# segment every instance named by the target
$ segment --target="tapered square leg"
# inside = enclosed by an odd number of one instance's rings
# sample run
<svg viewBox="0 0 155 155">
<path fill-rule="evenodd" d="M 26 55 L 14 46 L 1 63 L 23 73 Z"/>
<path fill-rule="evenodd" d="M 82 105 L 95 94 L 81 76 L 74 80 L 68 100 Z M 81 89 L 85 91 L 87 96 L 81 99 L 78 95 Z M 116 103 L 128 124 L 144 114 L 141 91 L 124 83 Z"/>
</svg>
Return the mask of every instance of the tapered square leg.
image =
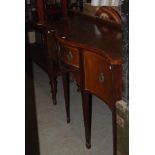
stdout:
<svg viewBox="0 0 155 155">
<path fill-rule="evenodd" d="M 54 71 L 58 69 L 57 68 L 54 64 L 55 63 L 51 62 L 51 60 L 47 58 L 47 67 L 48 71 L 47 69 L 48 73 L 48 76 L 50 80 L 49 82 L 50 84 L 52 96 L 53 104 L 56 105 L 57 103 L 56 97 L 57 91 L 57 76 L 58 76 L 56 71 Z"/>
<path fill-rule="evenodd" d="M 56 97 L 57 91 L 57 77 L 52 77 L 50 80 L 51 91 L 52 95 L 53 104 L 56 105 L 57 103 Z"/>
<path fill-rule="evenodd" d="M 69 73 L 67 72 L 63 72 L 62 75 L 63 87 L 64 91 L 65 103 L 67 118 L 67 123 L 71 122 L 70 121 L 70 94 L 69 79 Z"/>
<path fill-rule="evenodd" d="M 85 132 L 86 142 L 86 146 L 88 149 L 91 148 L 91 129 L 92 113 L 92 95 L 86 92 L 80 92 L 82 93 L 82 97 L 83 113 L 84 120 Z"/>
</svg>

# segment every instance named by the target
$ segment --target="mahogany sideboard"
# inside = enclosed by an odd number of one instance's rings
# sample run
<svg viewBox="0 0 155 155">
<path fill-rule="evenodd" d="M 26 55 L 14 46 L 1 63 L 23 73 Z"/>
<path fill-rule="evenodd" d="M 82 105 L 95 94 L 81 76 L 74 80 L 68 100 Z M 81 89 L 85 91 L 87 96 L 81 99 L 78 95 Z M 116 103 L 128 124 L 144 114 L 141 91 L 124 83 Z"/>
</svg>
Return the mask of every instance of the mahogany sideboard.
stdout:
<svg viewBox="0 0 155 155">
<path fill-rule="evenodd" d="M 49 22 L 30 24 L 35 27 L 39 27 L 45 30 L 45 38 L 47 53 L 49 59 L 46 59 L 49 64 L 50 61 L 50 65 L 48 65 L 50 81 L 51 81 L 54 103 L 56 103 L 56 79 L 58 75 L 62 75 L 67 115 L 67 122 L 70 122 L 70 118 L 69 83 L 69 73 L 71 73 L 76 81 L 81 91 L 82 99 L 84 121 L 86 141 L 86 147 L 89 148 L 91 147 L 91 131 L 92 95 L 95 95 L 105 102 L 110 108 L 112 113 L 113 135 L 113 154 L 116 155 L 117 153 L 117 145 L 116 122 L 116 112 L 115 105 L 116 101 L 121 99 L 122 95 L 122 62 L 123 64 L 122 55 L 121 44 L 122 40 L 121 29 L 121 24 L 110 22 L 105 21 L 95 17 L 91 17 L 87 15 L 80 13 L 76 13 L 71 11 L 68 13 L 68 17 L 56 22 Z"/>
</svg>

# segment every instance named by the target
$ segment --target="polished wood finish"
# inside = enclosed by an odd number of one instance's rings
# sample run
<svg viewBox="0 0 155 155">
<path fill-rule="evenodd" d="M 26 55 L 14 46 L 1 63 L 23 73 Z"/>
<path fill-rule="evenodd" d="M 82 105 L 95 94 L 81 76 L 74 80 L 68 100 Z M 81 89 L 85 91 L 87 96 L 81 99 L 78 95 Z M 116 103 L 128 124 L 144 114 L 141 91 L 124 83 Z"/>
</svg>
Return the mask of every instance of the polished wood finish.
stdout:
<svg viewBox="0 0 155 155">
<path fill-rule="evenodd" d="M 80 13 L 74 15 L 74 12 L 69 14 L 69 18 L 67 19 L 62 20 L 61 22 L 56 25 L 57 32 L 57 36 L 61 38 L 64 37 L 66 38 L 64 39 L 71 43 L 77 43 L 77 46 L 84 49 L 93 49 L 91 50 L 95 52 L 100 50 L 99 54 L 105 57 L 106 56 L 109 60 L 111 64 L 120 64 L 122 63 L 121 42 L 121 26 L 118 24 L 110 22 L 106 22 L 94 17 L 90 17 L 86 15 L 84 15 Z"/>
<path fill-rule="evenodd" d="M 60 65 L 62 76 L 63 85 L 64 91 L 65 102 L 67 115 L 67 121 L 69 124 L 70 120 L 70 99 L 69 77 L 69 73 L 72 73 L 72 75 L 76 81 L 78 86 L 80 86 L 80 56 L 79 52 L 80 52 L 78 48 L 75 44 L 71 44 L 65 40 L 64 40 L 65 38 L 64 37 L 58 38 L 60 37 L 57 37 L 60 49 L 59 52 L 59 57 Z"/>
<path fill-rule="evenodd" d="M 113 102 L 113 89 L 112 72 L 112 67 L 108 61 L 103 57 L 95 53 L 93 53 L 90 51 L 84 51 L 84 78 L 85 82 L 84 89 L 87 90 L 92 93 L 96 95 L 102 99 L 103 100 L 111 107 Z"/>
<path fill-rule="evenodd" d="M 113 131 L 113 154 L 116 155 L 117 153 L 117 138 L 116 117 L 116 109 L 115 105 L 116 101 L 121 99 L 121 97 L 120 90 L 117 89 L 122 87 L 121 83 L 121 79 L 119 70 L 118 65 L 111 65 L 108 60 L 104 57 L 103 57 L 96 53 L 94 53 L 90 51 L 83 51 L 81 59 L 82 57 L 82 63 L 81 67 L 82 81 L 82 94 L 83 98 L 87 98 L 88 94 L 93 94 L 97 96 L 101 99 L 108 105 L 112 112 L 112 119 L 113 125 L 112 123 Z M 91 145 L 91 118 L 90 109 L 93 107 L 89 107 L 92 105 L 88 99 L 83 101 L 84 120 L 89 124 L 85 125 L 86 142 L 86 146 L 88 149 Z M 89 112 L 89 118 L 87 115 L 85 114 Z M 119 67 L 121 67 L 120 64 Z"/>
<path fill-rule="evenodd" d="M 89 148 L 91 147 L 91 125 L 92 109 L 92 105 L 91 94 L 95 95 L 102 99 L 110 108 L 112 112 L 113 132 L 113 154 L 116 155 L 117 153 L 117 144 L 116 117 L 116 113 L 115 104 L 117 100 L 121 99 L 122 83 L 122 79 L 121 74 L 122 66 L 123 60 L 122 62 L 121 45 L 121 30 L 119 24 L 109 23 L 102 22 L 95 18 L 91 18 L 80 14 L 75 14 L 77 15 L 72 15 L 66 20 L 60 22 L 57 26 L 57 30 L 56 37 L 60 43 L 60 47 L 66 46 L 64 44 L 69 44 L 74 48 L 78 49 L 76 53 L 79 55 L 76 59 L 76 62 L 80 62 L 78 66 L 68 60 L 67 56 L 61 57 L 62 61 L 66 64 L 65 69 L 72 73 L 77 66 L 76 79 L 80 79 L 76 82 L 79 83 L 82 96 L 83 112 L 85 129 L 86 143 L 86 147 Z M 60 48 L 61 53 L 67 53 L 68 54 L 64 48 Z"/>
<path fill-rule="evenodd" d="M 112 112 L 113 126 L 113 139 L 114 155 L 116 155 L 117 148 L 116 121 L 116 117 L 115 102 L 121 98 L 122 88 L 122 62 L 123 64 L 121 49 L 121 25 L 117 23 L 112 22 L 108 22 L 95 17 L 91 17 L 80 13 L 70 12 L 69 11 L 68 16 L 69 17 L 55 23 L 46 23 L 43 25 L 44 29 L 52 30 L 55 38 L 56 51 L 52 54 L 52 51 L 48 53 L 50 54 L 50 60 L 53 66 L 53 69 L 51 66 L 51 74 L 57 75 L 54 71 L 58 69 L 53 64 L 58 64 L 62 76 L 66 108 L 67 116 L 67 122 L 70 122 L 70 107 L 69 94 L 70 96 L 69 87 L 69 73 L 71 73 L 76 81 L 80 89 L 82 97 L 83 112 L 85 129 L 86 143 L 86 147 L 89 148 L 91 147 L 91 125 L 92 105 L 92 101 L 91 96 L 95 95 L 102 99 L 110 108 Z M 53 45 L 50 38 L 49 42 L 48 47 L 52 49 Z M 51 81 L 56 81 L 56 75 L 55 78 L 51 78 Z"/>
<path fill-rule="evenodd" d="M 85 134 L 86 142 L 86 146 L 89 150 L 91 147 L 91 132 L 92 116 L 92 95 L 90 93 L 83 91 L 85 92 L 80 93 L 82 94 L 82 98 L 83 114 L 84 118 Z"/>
</svg>

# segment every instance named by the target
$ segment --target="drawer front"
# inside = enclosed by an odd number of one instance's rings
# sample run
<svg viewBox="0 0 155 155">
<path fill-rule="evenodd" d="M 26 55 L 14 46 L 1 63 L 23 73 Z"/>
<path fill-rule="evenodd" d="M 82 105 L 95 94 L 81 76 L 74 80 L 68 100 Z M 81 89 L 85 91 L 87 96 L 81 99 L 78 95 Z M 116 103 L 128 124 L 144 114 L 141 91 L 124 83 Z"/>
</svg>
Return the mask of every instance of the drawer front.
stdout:
<svg viewBox="0 0 155 155">
<path fill-rule="evenodd" d="M 113 92 L 112 77 L 112 73 L 110 64 L 109 64 L 105 58 L 95 53 L 85 51 L 84 54 L 84 66 L 85 84 L 85 89 L 89 91 L 102 99 L 106 104 L 111 105 L 113 102 Z"/>
<path fill-rule="evenodd" d="M 79 50 L 77 48 L 66 46 L 64 47 L 63 45 L 61 48 L 61 60 L 65 63 L 74 67 L 79 68 L 79 58 L 80 58 L 79 54 Z"/>
</svg>

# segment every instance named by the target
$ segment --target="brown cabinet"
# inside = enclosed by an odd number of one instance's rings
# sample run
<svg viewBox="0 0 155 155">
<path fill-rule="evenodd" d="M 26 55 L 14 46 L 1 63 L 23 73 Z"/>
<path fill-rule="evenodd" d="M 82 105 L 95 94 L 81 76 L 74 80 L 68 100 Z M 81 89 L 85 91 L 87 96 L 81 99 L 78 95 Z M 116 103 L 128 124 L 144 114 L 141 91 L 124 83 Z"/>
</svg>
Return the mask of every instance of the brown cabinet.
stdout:
<svg viewBox="0 0 155 155">
<path fill-rule="evenodd" d="M 63 77 L 63 81 L 65 100 L 68 117 L 69 122 L 70 121 L 69 116 L 70 111 L 69 109 L 70 103 L 69 99 L 70 91 L 69 93 L 68 73 L 73 72 L 74 78 L 80 87 L 82 98 L 83 113 L 85 130 L 86 143 L 86 147 L 89 148 L 91 147 L 91 128 L 92 106 L 92 95 L 96 95 L 101 99 L 109 106 L 112 113 L 113 135 L 113 154 L 116 155 L 117 153 L 117 147 L 116 114 L 116 110 L 115 105 L 116 101 L 121 99 L 122 87 L 122 62 L 121 43 L 121 37 L 116 37 L 116 34 L 121 34 L 121 25 L 116 23 L 109 22 L 100 20 L 100 19 L 88 17 L 87 15 L 79 14 L 74 13 L 67 20 L 63 20 L 57 27 L 57 32 L 56 37 L 60 44 L 60 58 L 63 63 L 64 70 Z"/>
<path fill-rule="evenodd" d="M 116 113 L 115 104 L 117 100 L 121 99 L 122 87 L 122 64 L 121 43 L 121 37 L 116 38 L 116 34 L 121 34 L 121 25 L 114 23 L 105 21 L 85 15 L 79 13 L 72 12 L 72 16 L 69 16 L 68 18 L 61 21 L 50 26 L 50 23 L 44 24 L 43 26 L 46 31 L 45 40 L 46 46 L 45 51 L 48 57 L 47 62 L 51 62 L 48 66 L 48 73 L 50 80 L 53 100 L 56 105 L 56 80 L 59 70 L 61 75 L 62 75 L 64 92 L 66 109 L 67 115 L 67 122 L 70 122 L 70 106 L 69 77 L 69 73 L 73 74 L 76 81 L 80 88 L 82 96 L 83 113 L 84 119 L 86 142 L 86 147 L 89 148 L 91 147 L 91 126 L 92 104 L 91 95 L 93 94 L 97 96 L 103 100 L 110 108 L 112 112 L 113 132 L 113 145 L 114 155 L 116 155 L 117 148 L 116 141 L 117 143 L 116 126 Z M 53 33 L 51 29 L 56 29 Z"/>
<path fill-rule="evenodd" d="M 109 105 L 111 105 L 113 98 L 113 87 L 112 72 L 112 68 L 108 60 L 101 56 L 97 54 L 90 51 L 84 51 L 84 71 L 84 81 L 85 81 L 84 85 L 84 89 L 87 90 L 92 93 L 98 96 L 99 97 Z"/>
</svg>

